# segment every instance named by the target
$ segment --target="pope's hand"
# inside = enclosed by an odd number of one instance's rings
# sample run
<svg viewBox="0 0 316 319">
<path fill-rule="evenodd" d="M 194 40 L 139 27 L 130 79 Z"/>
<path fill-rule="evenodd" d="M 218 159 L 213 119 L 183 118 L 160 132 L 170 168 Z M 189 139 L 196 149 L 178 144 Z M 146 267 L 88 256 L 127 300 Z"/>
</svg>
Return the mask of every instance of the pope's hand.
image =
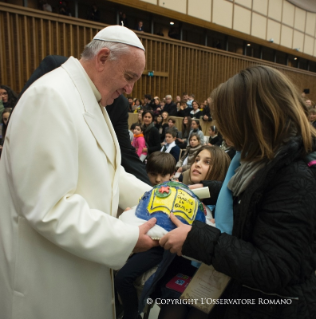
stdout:
<svg viewBox="0 0 316 319">
<path fill-rule="evenodd" d="M 133 252 L 136 253 L 142 252 L 147 250 L 153 247 L 159 246 L 159 242 L 150 238 L 147 234 L 147 233 L 151 228 L 155 226 L 156 222 L 156 218 L 152 218 L 140 226 L 139 227 L 139 237 L 137 242 L 134 248 Z"/>
<path fill-rule="evenodd" d="M 178 257 L 182 255 L 182 248 L 183 244 L 187 237 L 188 232 L 191 230 L 191 226 L 184 224 L 175 216 L 171 213 L 170 216 L 171 221 L 177 226 L 177 228 L 171 231 L 163 237 L 160 239 L 159 243 L 164 249 L 168 250 L 172 253 L 177 253 Z"/>
</svg>

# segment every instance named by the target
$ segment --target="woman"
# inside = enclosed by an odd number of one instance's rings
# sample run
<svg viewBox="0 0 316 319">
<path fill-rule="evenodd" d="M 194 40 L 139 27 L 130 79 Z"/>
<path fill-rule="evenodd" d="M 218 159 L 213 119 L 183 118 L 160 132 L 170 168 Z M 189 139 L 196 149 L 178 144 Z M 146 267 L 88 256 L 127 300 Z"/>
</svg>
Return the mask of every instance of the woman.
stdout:
<svg viewBox="0 0 316 319">
<path fill-rule="evenodd" d="M 168 121 L 169 117 L 169 113 L 167 111 L 163 111 L 161 115 L 162 115 L 162 124 L 161 122 L 162 127 L 161 142 L 164 142 L 165 136 L 165 132 L 167 128 L 168 130 L 169 126 Z"/>
<path fill-rule="evenodd" d="M 181 149 L 185 149 L 187 146 L 187 140 L 189 136 L 191 128 L 191 117 L 189 116 L 185 116 L 182 121 L 182 131 L 181 138 L 177 138 L 176 143 Z"/>
<path fill-rule="evenodd" d="M 316 260 L 315 255 L 316 239 L 316 167 L 312 165 L 315 160 L 315 143 L 316 131 L 308 122 L 306 106 L 293 85 L 281 72 L 266 66 L 256 66 L 242 71 L 217 88 L 213 93 L 214 101 L 214 114 L 221 132 L 230 140 L 238 151 L 230 166 L 216 205 L 216 228 L 206 226 L 196 222 L 191 227 L 182 224 L 172 216 L 179 227 L 161 239 L 160 244 L 165 248 L 214 266 L 216 270 L 232 277 L 231 281 L 221 297 L 225 299 L 254 299 L 254 304 L 225 305 L 215 306 L 210 315 L 211 318 L 311 318 L 316 318 Z M 238 168 L 238 154 L 240 155 L 241 164 Z M 229 222 L 224 226 L 222 216 Z"/>
<path fill-rule="evenodd" d="M 142 107 L 140 99 L 135 99 L 133 109 L 134 109 L 134 113 L 137 113 L 140 109 L 141 111 Z"/>
<path fill-rule="evenodd" d="M 153 113 L 150 111 L 144 111 L 142 114 L 143 125 L 144 129 L 143 132 L 145 139 L 147 148 L 143 148 L 143 152 L 148 152 L 146 153 L 150 154 L 155 151 L 159 151 L 161 147 L 160 136 L 158 131 L 154 124 L 153 119 Z"/>
<path fill-rule="evenodd" d="M 209 136 L 210 134 L 209 140 L 209 144 L 212 145 L 220 146 L 222 143 L 222 138 L 216 126 L 210 126 L 209 131 Z"/>
<path fill-rule="evenodd" d="M 209 97 L 204 103 L 205 105 L 202 112 L 202 117 L 201 117 L 203 121 L 210 121 L 208 122 L 212 121 L 212 119 L 210 105 L 212 101 L 213 100 Z"/>
<path fill-rule="evenodd" d="M 1 154 L 3 145 L 5 138 L 7 128 L 9 120 L 10 115 L 12 110 L 11 108 L 5 108 L 3 112 L 1 117 L 1 121 L 2 131 L 0 141 L 0 156 L 1 158 Z"/>
<path fill-rule="evenodd" d="M 2 99 L 3 104 L 4 108 L 14 108 L 15 104 L 16 105 L 18 98 L 16 93 L 7 86 L 3 85 L 0 85 L 0 99 Z"/>
<path fill-rule="evenodd" d="M 189 143 L 190 137 L 192 133 L 197 133 L 199 135 L 200 139 L 201 145 L 203 145 L 205 144 L 204 135 L 202 131 L 201 130 L 200 121 L 197 119 L 192 119 L 191 122 L 191 128 L 187 141 L 187 145 L 189 145 Z"/>
</svg>

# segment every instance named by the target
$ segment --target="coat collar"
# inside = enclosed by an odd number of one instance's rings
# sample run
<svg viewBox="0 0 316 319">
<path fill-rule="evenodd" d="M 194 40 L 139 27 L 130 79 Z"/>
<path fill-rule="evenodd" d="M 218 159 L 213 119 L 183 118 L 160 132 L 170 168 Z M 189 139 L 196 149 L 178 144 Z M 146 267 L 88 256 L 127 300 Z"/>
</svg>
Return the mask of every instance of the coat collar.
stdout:
<svg viewBox="0 0 316 319">
<path fill-rule="evenodd" d="M 118 148 L 117 138 L 107 113 L 104 108 L 100 106 L 86 77 L 85 71 L 77 59 L 71 57 L 61 66 L 66 71 L 76 87 L 83 103 L 85 111 L 83 115 L 86 122 L 98 143 L 111 164 L 115 167 L 120 164 L 120 156 L 116 156 Z"/>
</svg>

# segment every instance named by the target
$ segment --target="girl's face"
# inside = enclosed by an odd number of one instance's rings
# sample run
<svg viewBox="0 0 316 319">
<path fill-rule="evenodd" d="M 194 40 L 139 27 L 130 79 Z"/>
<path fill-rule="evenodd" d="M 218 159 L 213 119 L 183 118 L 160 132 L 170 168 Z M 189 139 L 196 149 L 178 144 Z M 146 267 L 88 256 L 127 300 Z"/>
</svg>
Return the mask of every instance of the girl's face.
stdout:
<svg viewBox="0 0 316 319">
<path fill-rule="evenodd" d="M 313 113 L 309 114 L 309 119 L 312 123 L 313 122 L 316 120 L 316 114 L 311 114 Z"/>
<path fill-rule="evenodd" d="M 160 101 L 157 99 L 155 99 L 154 102 L 156 106 L 160 105 Z"/>
<path fill-rule="evenodd" d="M 139 126 L 135 126 L 133 133 L 136 135 L 143 133 L 142 132 L 141 128 Z"/>
<path fill-rule="evenodd" d="M 167 119 L 168 115 L 168 113 L 167 112 L 163 112 L 162 115 L 162 117 L 165 121 Z"/>
<path fill-rule="evenodd" d="M 215 136 L 215 132 L 210 128 L 209 127 L 209 131 L 208 131 L 210 136 L 213 136 L 211 137 Z"/>
<path fill-rule="evenodd" d="M 195 161 L 192 165 L 190 171 L 190 178 L 192 183 L 194 184 L 199 183 L 202 181 L 204 181 L 210 169 L 211 163 L 211 155 L 209 151 L 207 150 L 203 150 L 196 156 Z"/>
<path fill-rule="evenodd" d="M 138 120 L 141 121 L 142 121 L 142 113 L 138 113 Z"/>
<path fill-rule="evenodd" d="M 197 125 L 196 121 L 192 121 L 191 124 L 191 129 L 194 129 L 192 130 L 197 129 L 198 129 L 198 125 Z"/>
<path fill-rule="evenodd" d="M 143 123 L 146 125 L 148 125 L 152 123 L 153 119 L 150 113 L 146 113 L 143 118 Z"/>
<path fill-rule="evenodd" d="M 8 94 L 6 90 L 1 88 L 0 91 L 0 100 L 2 97 L 2 101 L 5 103 L 8 102 Z"/>
<path fill-rule="evenodd" d="M 190 138 L 190 145 L 191 147 L 195 147 L 199 145 L 200 143 L 196 136 L 194 136 Z"/>
<path fill-rule="evenodd" d="M 174 124 L 171 119 L 170 121 L 169 119 L 168 124 L 169 128 L 175 127 L 174 126 Z"/>
<path fill-rule="evenodd" d="M 198 105 L 196 102 L 193 102 L 192 105 L 193 109 L 196 110 L 197 110 L 199 106 Z"/>
<path fill-rule="evenodd" d="M 8 112 L 2 114 L 2 119 L 4 124 L 7 125 L 9 119 L 10 113 Z"/>
<path fill-rule="evenodd" d="M 135 104 L 136 106 L 140 106 L 140 101 L 138 100 L 136 100 Z"/>
<path fill-rule="evenodd" d="M 188 118 L 186 116 L 183 120 L 183 122 L 185 125 L 188 124 Z"/>
<path fill-rule="evenodd" d="M 162 121 L 162 117 L 160 114 L 159 117 L 158 115 L 156 119 L 157 123 L 161 123 Z"/>
</svg>

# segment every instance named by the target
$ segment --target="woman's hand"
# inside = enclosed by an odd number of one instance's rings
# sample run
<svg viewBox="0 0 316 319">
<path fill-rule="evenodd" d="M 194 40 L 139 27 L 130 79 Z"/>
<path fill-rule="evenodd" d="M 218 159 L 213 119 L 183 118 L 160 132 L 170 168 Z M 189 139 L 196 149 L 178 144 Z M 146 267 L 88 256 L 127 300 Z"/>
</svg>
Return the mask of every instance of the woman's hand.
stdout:
<svg viewBox="0 0 316 319">
<path fill-rule="evenodd" d="M 187 237 L 188 232 L 191 230 L 191 226 L 184 224 L 175 216 L 171 213 L 170 216 L 171 221 L 177 226 L 177 228 L 171 231 L 160 239 L 159 243 L 164 249 L 168 250 L 172 253 L 176 253 L 179 256 L 183 255 L 182 254 L 182 248 L 183 244 Z"/>
</svg>

